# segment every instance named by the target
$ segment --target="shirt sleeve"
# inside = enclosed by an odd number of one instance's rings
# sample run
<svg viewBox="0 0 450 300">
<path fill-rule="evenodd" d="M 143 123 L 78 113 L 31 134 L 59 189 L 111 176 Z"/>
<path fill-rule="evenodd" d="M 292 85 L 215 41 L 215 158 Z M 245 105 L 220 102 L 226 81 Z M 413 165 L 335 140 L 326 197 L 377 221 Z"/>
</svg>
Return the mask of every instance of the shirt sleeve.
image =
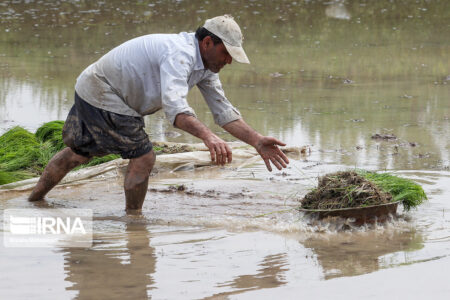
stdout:
<svg viewBox="0 0 450 300">
<path fill-rule="evenodd" d="M 240 112 L 233 106 L 225 96 L 218 74 L 213 73 L 198 83 L 197 85 L 209 107 L 213 115 L 216 124 L 223 126 L 230 122 L 240 119 L 242 119 Z"/>
<path fill-rule="evenodd" d="M 187 96 L 189 90 L 188 83 L 188 78 L 191 68 L 190 64 L 192 63 L 188 55 L 179 52 L 177 53 L 167 55 L 163 60 L 160 66 L 161 84 L 161 93 L 162 107 L 167 118 L 175 127 L 175 119 L 178 114 L 183 113 L 196 117 L 194 110 L 188 105 Z"/>
</svg>

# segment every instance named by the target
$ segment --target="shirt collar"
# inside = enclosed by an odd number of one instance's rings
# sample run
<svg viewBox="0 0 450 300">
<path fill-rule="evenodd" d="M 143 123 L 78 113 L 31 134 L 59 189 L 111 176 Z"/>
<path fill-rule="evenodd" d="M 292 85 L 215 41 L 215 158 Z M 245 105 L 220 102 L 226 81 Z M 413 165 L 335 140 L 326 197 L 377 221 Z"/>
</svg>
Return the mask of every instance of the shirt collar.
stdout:
<svg viewBox="0 0 450 300">
<path fill-rule="evenodd" d="M 199 48 L 199 44 L 197 39 L 194 34 L 194 41 L 196 50 L 196 54 L 195 61 L 196 59 L 194 66 L 194 70 L 201 70 L 205 69 L 201 56 L 200 50 Z"/>
</svg>

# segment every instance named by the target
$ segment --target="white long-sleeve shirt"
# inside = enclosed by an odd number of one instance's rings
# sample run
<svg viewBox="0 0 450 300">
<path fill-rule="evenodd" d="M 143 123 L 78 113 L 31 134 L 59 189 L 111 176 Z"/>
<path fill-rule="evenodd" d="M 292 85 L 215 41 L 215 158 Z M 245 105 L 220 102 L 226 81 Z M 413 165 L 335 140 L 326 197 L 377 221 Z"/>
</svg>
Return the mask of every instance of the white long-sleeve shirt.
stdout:
<svg viewBox="0 0 450 300">
<path fill-rule="evenodd" d="M 198 86 L 210 109 L 217 124 L 222 126 L 230 122 L 241 118 L 239 111 L 231 104 L 225 96 L 218 74 L 205 69 L 201 57 L 198 43 L 194 33 L 187 33 L 183 32 L 178 34 L 151 34 L 135 38 L 124 43 L 113 49 L 83 71 L 77 79 L 75 90 L 80 97 L 93 106 L 116 113 L 133 116 L 144 116 L 163 109 L 168 120 L 173 124 L 178 113 L 183 113 L 195 116 L 195 112 L 189 105 L 187 101 L 187 93 L 194 85 Z"/>
</svg>

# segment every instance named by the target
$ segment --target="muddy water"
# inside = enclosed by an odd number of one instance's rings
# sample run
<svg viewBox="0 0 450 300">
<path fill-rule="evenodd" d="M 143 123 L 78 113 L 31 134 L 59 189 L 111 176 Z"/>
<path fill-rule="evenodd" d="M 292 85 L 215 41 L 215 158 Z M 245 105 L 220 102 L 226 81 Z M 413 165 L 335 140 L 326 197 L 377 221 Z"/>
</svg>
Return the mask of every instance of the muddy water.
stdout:
<svg viewBox="0 0 450 300">
<path fill-rule="evenodd" d="M 145 33 L 191 31 L 201 24 L 205 18 L 227 12 L 235 15 L 245 34 L 245 47 L 252 64 L 248 66 L 234 63 L 220 73 L 227 96 L 240 110 L 248 123 L 262 133 L 276 136 L 291 145 L 311 145 L 312 152 L 309 157 L 292 161 L 290 168 L 284 172 L 267 173 L 261 163 L 241 169 L 215 167 L 154 176 L 141 218 L 124 216 L 121 178 L 58 189 L 49 195 L 49 206 L 91 208 L 95 216 L 93 248 L 22 249 L 0 247 L 0 298 L 14 299 L 37 298 L 151 298 L 155 299 L 254 298 L 333 296 L 339 298 L 351 296 L 408 298 L 425 298 L 432 291 L 434 298 L 447 298 L 450 293 L 447 283 L 450 248 L 449 186 L 450 79 L 448 19 L 450 14 L 447 1 L 399 1 L 348 1 L 343 4 L 317 1 L 229 1 L 166 1 L 126 3 L 115 1 L 93 3 L 80 1 L 0 1 L 0 133 L 17 124 L 33 130 L 46 121 L 65 118 L 72 102 L 74 81 L 82 69 L 120 42 Z M 339 219 L 319 223 L 292 210 L 297 204 L 294 198 L 305 194 L 315 183 L 317 175 L 354 166 L 378 170 L 387 169 L 422 183 L 430 201 L 412 212 L 399 211 L 399 218 L 382 225 L 355 228 Z M 153 140 L 197 142 L 194 138 L 174 129 L 165 121 L 162 112 L 146 118 L 147 131 Z M 199 118 L 226 140 L 233 138 L 214 125 L 210 113 L 197 90 L 193 90 L 188 98 Z M 31 207 L 24 194 L 1 196 L 0 209 Z M 397 135 L 394 141 L 375 140 L 370 137 L 376 133 Z M 186 184 L 186 192 L 167 192 L 169 184 Z"/>
</svg>

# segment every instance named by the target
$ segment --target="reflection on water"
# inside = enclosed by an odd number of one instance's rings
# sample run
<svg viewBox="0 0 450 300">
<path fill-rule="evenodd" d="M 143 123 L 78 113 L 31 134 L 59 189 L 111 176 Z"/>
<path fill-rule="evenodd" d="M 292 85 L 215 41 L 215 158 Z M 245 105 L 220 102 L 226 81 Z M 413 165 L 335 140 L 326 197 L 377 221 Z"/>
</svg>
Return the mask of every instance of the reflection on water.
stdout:
<svg viewBox="0 0 450 300">
<path fill-rule="evenodd" d="M 92 2 L 66 0 L 59 2 L 50 1 L 0 2 L 1 25 L 0 66 L 0 133 L 17 124 L 33 130 L 46 121 L 65 118 L 71 105 L 75 79 L 84 68 L 119 43 L 135 36 L 157 32 L 193 31 L 208 17 L 227 12 L 233 14 L 244 29 L 246 50 L 251 57 L 252 65 L 233 64 L 222 71 L 221 76 L 228 97 L 241 111 L 248 122 L 259 131 L 279 137 L 290 144 L 311 144 L 316 151 L 320 150 L 320 159 L 353 166 L 381 169 L 442 169 L 450 166 L 449 142 L 446 136 L 450 131 L 449 80 L 449 37 L 438 29 L 446 27 L 446 1 L 412 2 L 366 1 L 250 1 L 244 5 L 238 1 L 216 1 L 213 6 L 207 1 L 141 1 L 130 3 L 120 1 Z M 198 141 L 186 133 L 165 135 L 167 131 L 176 131 L 164 118 L 162 112 L 146 118 L 147 130 L 153 140 Z M 188 97 L 199 118 L 225 139 L 233 138 L 213 124 L 212 117 L 196 88 Z M 393 133 L 400 139 L 392 142 L 377 142 L 369 138 L 376 133 Z"/>
<path fill-rule="evenodd" d="M 421 235 L 414 232 L 395 232 L 385 234 L 369 233 L 359 234 L 328 236 L 321 238 L 310 238 L 303 243 L 305 247 L 311 248 L 316 255 L 317 259 L 322 267 L 324 272 L 324 279 L 330 279 L 345 276 L 356 276 L 376 271 L 380 269 L 380 258 L 386 254 L 409 251 L 420 250 L 423 246 L 423 239 Z"/>
<path fill-rule="evenodd" d="M 345 20 L 349 20 L 351 19 L 351 15 L 348 11 L 345 5 L 344 1 L 335 1 L 331 3 L 330 2 L 325 11 L 326 16 L 333 18 Z"/>
<path fill-rule="evenodd" d="M 120 299 L 129 298 L 144 299 L 148 298 L 161 299 L 213 299 L 235 295 L 257 290 L 287 286 L 295 286 L 302 287 L 306 282 L 345 276 L 356 276 L 376 271 L 387 266 L 382 264 L 382 257 L 387 254 L 421 250 L 423 246 L 422 236 L 412 233 L 406 232 L 363 233 L 311 236 L 305 241 L 297 242 L 294 237 L 285 238 L 281 236 L 262 232 L 234 233 L 216 229 L 205 229 L 193 227 L 171 227 L 159 226 L 128 219 L 125 223 L 102 219 L 97 222 L 96 236 L 93 247 L 89 249 L 71 248 L 61 249 L 49 257 L 55 259 L 62 254 L 64 259 L 57 264 L 64 269 L 66 290 L 59 290 L 55 295 L 59 298 L 75 294 L 77 299 Z M 48 276 L 55 282 L 63 276 L 50 267 Z M 11 268 L 10 278 L 18 278 L 22 274 Z M 14 253 L 2 250 L 2 256 L 15 257 Z M 39 267 L 32 263 L 30 272 L 34 273 L 39 271 Z M 33 262 L 32 256 L 24 260 L 29 264 Z M 2 295 L 15 295 L 11 292 Z"/>
<path fill-rule="evenodd" d="M 96 228 L 99 232 L 91 249 L 68 248 L 60 250 L 64 255 L 66 276 L 65 280 L 74 283 L 68 290 L 78 292 L 77 299 L 107 298 L 115 298 L 119 299 L 130 298 L 143 299 L 148 297 L 177 299 L 184 294 L 192 298 L 196 295 L 204 297 L 215 294 L 222 296 L 240 293 L 247 290 L 275 287 L 285 284 L 286 280 L 283 274 L 287 271 L 288 258 L 286 253 L 269 254 L 273 251 L 268 249 L 262 253 L 263 257 L 250 258 L 252 251 L 247 243 L 237 247 L 221 247 L 222 252 L 215 255 L 210 252 L 211 248 L 221 246 L 223 240 L 244 240 L 224 231 L 207 231 L 193 228 L 173 229 L 148 225 L 131 220 L 123 226 L 113 222 L 106 222 L 109 228 L 103 227 L 108 231 L 114 228 L 114 232 L 105 232 L 100 228 Z M 224 272 L 224 264 L 230 264 L 233 270 Z M 250 272 L 255 268 L 255 274 L 242 274 L 243 270 Z M 228 290 L 231 292 L 219 292 Z"/>
<path fill-rule="evenodd" d="M 75 284 L 67 290 L 79 291 L 77 299 L 111 299 L 111 297 L 122 299 L 128 298 L 143 299 L 147 298 L 147 287 L 154 283 L 151 276 L 155 271 L 155 258 L 154 249 L 150 246 L 150 238 L 145 226 L 141 224 L 127 223 L 123 229 L 115 228 L 118 232 L 94 237 L 94 246 L 89 249 L 71 248 L 63 249 L 65 261 L 66 280 Z"/>
<path fill-rule="evenodd" d="M 232 280 L 221 285 L 225 287 L 229 286 L 230 287 L 238 290 L 245 289 L 249 290 L 252 289 L 271 288 L 280 286 L 286 283 L 286 279 L 283 273 L 288 270 L 287 266 L 288 262 L 286 253 L 279 253 L 281 254 L 267 255 L 259 265 L 260 268 L 256 274 L 252 275 L 242 275 L 238 276 Z"/>
</svg>

